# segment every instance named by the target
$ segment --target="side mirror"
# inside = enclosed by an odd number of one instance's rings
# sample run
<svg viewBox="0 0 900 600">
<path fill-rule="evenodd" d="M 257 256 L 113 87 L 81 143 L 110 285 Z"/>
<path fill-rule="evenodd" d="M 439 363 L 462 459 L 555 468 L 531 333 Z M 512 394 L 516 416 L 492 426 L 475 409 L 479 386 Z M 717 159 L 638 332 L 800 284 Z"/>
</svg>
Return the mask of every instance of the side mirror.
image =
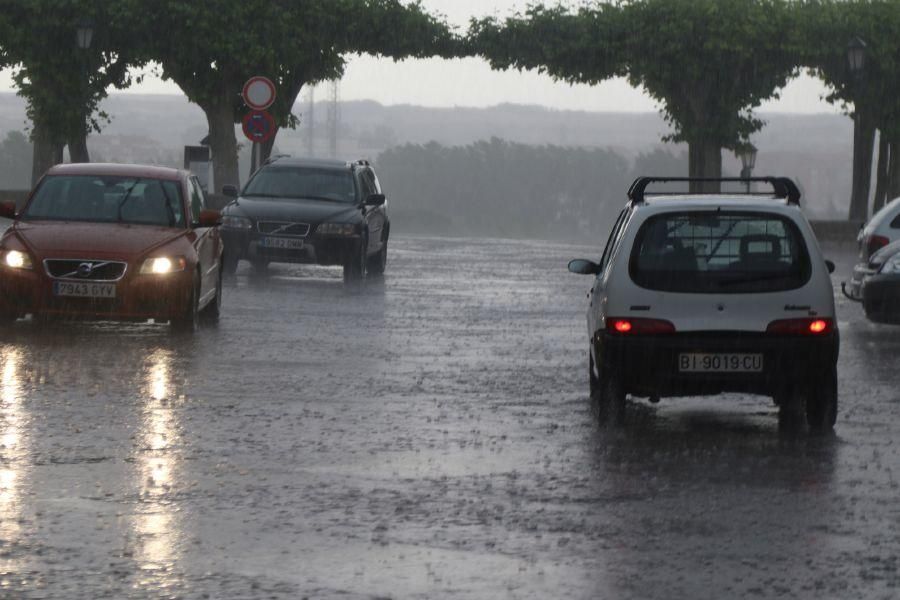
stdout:
<svg viewBox="0 0 900 600">
<path fill-rule="evenodd" d="M 369 206 L 377 207 L 382 206 L 386 203 L 386 198 L 384 194 L 374 194 L 365 199 L 364 205 Z"/>
<path fill-rule="evenodd" d="M 826 259 L 825 264 L 828 270 L 829 274 L 833 274 L 836 270 L 836 266 L 834 262 Z"/>
<path fill-rule="evenodd" d="M 200 212 L 199 218 L 195 226 L 202 228 L 206 228 L 215 227 L 221 224 L 222 220 L 220 210 L 205 209 Z"/>
<path fill-rule="evenodd" d="M 13 202 L 4 202 L 0 204 L 0 217 L 11 219 L 15 219 L 16 215 L 16 204 Z"/>
<path fill-rule="evenodd" d="M 586 275 L 597 275 L 600 271 L 599 265 L 589 260 L 583 259 L 576 259 L 569 262 L 568 269 L 571 273 Z"/>
<path fill-rule="evenodd" d="M 236 198 L 239 196 L 239 191 L 237 187 L 233 185 L 229 184 L 222 187 L 222 194 L 227 197 Z"/>
</svg>

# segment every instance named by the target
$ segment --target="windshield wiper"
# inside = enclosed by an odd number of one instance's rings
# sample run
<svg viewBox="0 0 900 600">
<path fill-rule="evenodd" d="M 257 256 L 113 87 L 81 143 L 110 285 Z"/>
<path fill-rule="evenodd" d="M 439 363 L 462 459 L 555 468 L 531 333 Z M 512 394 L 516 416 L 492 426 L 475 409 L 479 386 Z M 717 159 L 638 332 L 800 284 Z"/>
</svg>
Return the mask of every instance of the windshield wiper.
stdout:
<svg viewBox="0 0 900 600">
<path fill-rule="evenodd" d="M 141 180 L 137 178 L 128 189 L 123 198 L 119 201 L 117 209 L 117 222 L 122 222 L 122 210 L 124 205 L 129 198 L 132 192 L 136 186 Z"/>
</svg>

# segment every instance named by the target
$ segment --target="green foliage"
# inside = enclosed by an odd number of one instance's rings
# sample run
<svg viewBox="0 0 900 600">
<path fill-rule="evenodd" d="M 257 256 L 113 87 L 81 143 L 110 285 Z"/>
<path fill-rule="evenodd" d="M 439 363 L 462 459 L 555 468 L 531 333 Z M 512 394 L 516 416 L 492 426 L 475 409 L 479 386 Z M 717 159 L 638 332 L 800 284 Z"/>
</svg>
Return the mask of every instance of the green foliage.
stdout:
<svg viewBox="0 0 900 600">
<path fill-rule="evenodd" d="M 127 87 L 132 82 L 127 68 L 137 62 L 129 50 L 128 33 L 133 27 L 133 14 L 122 11 L 118 3 L 95 0 L 30 0 L 26 2 L 11 0 L 0 0 L 0 20 L 4 51 L 8 64 L 14 65 L 14 79 L 21 95 L 28 100 L 27 113 L 32 122 L 41 125 L 52 140 L 59 144 L 92 130 L 99 132 L 106 115 L 98 111 L 98 106 L 110 86 Z M 76 46 L 76 28 L 79 21 L 86 18 L 94 19 L 95 31 L 91 48 L 83 51 Z"/>
</svg>

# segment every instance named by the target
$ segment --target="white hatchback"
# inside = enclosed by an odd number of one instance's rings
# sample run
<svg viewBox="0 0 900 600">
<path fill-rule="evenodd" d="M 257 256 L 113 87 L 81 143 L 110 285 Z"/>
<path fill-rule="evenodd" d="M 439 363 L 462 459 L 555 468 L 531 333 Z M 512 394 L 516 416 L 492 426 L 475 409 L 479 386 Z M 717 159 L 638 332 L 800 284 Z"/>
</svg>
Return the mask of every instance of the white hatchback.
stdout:
<svg viewBox="0 0 900 600">
<path fill-rule="evenodd" d="M 600 261 L 573 260 L 568 267 L 574 273 L 595 275 L 588 313 L 590 390 L 600 403 L 601 415 L 623 415 L 626 394 L 651 399 L 739 392 L 771 396 L 779 406 L 782 424 L 794 425 L 804 416 L 812 430 L 830 430 L 836 421 L 839 338 L 831 277 L 835 265 L 823 258 L 813 231 L 799 207 L 800 192 L 790 179 L 754 177 L 753 181 L 772 186 L 773 194 L 647 194 L 648 185 L 691 182 L 683 178 L 640 178 L 630 187 L 629 201 L 617 219 Z"/>
</svg>

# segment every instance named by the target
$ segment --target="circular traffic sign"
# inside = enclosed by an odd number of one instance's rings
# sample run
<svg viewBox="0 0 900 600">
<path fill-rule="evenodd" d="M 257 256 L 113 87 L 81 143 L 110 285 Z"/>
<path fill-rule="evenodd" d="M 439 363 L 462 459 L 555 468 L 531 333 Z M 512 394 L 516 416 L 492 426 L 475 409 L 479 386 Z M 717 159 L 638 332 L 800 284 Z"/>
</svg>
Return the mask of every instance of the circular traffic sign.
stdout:
<svg viewBox="0 0 900 600">
<path fill-rule="evenodd" d="M 253 111 L 244 116 L 242 122 L 244 135 L 251 141 L 258 143 L 263 143 L 269 140 L 274 136 L 277 129 L 276 123 L 274 117 L 269 113 L 265 111 Z"/>
<path fill-rule="evenodd" d="M 276 89 L 274 83 L 268 78 L 261 76 L 255 76 L 248 80 L 245 84 L 242 91 L 242 97 L 246 105 L 255 111 L 262 111 L 268 108 L 273 104 L 276 97 Z"/>
</svg>

